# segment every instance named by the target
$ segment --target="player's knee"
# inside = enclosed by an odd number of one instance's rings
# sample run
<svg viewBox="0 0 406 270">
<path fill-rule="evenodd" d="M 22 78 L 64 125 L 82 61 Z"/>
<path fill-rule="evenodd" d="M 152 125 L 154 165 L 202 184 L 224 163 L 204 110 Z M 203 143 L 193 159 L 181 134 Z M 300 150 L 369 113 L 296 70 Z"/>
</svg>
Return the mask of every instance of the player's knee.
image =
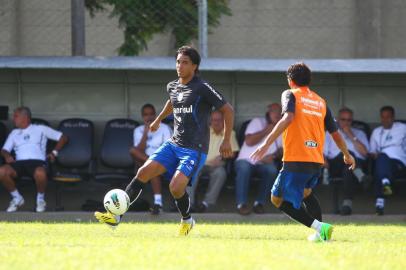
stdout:
<svg viewBox="0 0 406 270">
<path fill-rule="evenodd" d="M 129 153 L 134 159 L 136 155 L 136 151 L 134 147 L 131 147 L 129 150 Z"/>
<path fill-rule="evenodd" d="M 169 185 L 169 189 L 171 193 L 174 198 L 178 198 L 182 196 L 184 192 L 184 190 L 182 190 L 181 186 L 174 181 L 171 181 Z"/>
<path fill-rule="evenodd" d="M 34 179 L 38 181 L 46 181 L 47 179 L 47 175 L 46 170 L 42 167 L 37 167 L 35 171 L 33 177 L 34 175 Z"/>
<path fill-rule="evenodd" d="M 311 194 L 312 190 L 310 189 L 305 189 L 303 194 L 303 198 L 306 198 Z"/>
<path fill-rule="evenodd" d="M 3 166 L 1 167 L 0 168 L 0 180 L 7 175 L 6 172 L 7 171 L 5 167 Z"/>
<path fill-rule="evenodd" d="M 144 182 L 144 180 L 148 180 L 148 169 L 144 166 L 143 166 L 138 169 L 138 170 L 135 178 L 140 180 L 140 181 Z"/>
<path fill-rule="evenodd" d="M 0 169 L 0 181 L 4 179 L 3 178 L 12 176 L 12 171 L 11 169 L 7 167 L 7 165 L 5 166 L 1 166 Z"/>
<path fill-rule="evenodd" d="M 214 178 L 221 179 L 225 179 L 227 177 L 227 173 L 225 168 L 224 167 L 220 167 L 215 171 L 216 173 Z"/>
<path fill-rule="evenodd" d="M 271 197 L 271 201 L 274 206 L 278 208 L 281 206 L 282 202 L 282 198 L 278 197 L 272 195 Z"/>
</svg>

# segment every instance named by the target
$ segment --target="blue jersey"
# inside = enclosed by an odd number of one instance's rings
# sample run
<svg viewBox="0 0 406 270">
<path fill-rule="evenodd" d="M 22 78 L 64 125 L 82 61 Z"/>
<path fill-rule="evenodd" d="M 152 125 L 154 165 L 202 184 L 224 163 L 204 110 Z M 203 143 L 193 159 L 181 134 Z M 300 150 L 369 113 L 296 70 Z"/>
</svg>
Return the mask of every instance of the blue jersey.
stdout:
<svg viewBox="0 0 406 270">
<path fill-rule="evenodd" d="M 207 154 L 209 141 L 209 120 L 210 114 L 213 108 L 217 109 L 223 106 L 226 102 L 223 96 L 207 83 L 196 75 L 190 82 L 185 85 L 181 84 L 178 79 L 167 84 L 167 89 L 173 109 L 174 119 L 174 132 L 172 138 L 172 142 L 181 147 L 193 149 L 203 152 Z"/>
</svg>

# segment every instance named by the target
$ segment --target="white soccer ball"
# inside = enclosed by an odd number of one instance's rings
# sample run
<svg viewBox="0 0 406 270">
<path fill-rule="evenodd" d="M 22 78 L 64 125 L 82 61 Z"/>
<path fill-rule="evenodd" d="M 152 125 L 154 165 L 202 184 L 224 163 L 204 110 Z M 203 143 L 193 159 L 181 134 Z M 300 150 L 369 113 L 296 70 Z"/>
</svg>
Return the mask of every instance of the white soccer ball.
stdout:
<svg viewBox="0 0 406 270">
<path fill-rule="evenodd" d="M 107 211 L 110 212 L 115 215 L 121 215 L 125 213 L 128 209 L 130 205 L 130 201 L 129 197 L 126 192 L 120 189 L 115 189 L 111 190 L 105 195 L 104 200 L 104 206 Z"/>
</svg>

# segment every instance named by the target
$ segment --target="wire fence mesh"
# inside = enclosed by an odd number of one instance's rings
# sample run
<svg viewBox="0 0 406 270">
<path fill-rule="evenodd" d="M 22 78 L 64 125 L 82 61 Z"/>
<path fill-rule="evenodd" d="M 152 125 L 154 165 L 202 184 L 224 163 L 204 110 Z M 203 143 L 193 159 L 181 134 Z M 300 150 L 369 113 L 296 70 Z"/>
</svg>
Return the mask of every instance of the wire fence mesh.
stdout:
<svg viewBox="0 0 406 270">
<path fill-rule="evenodd" d="M 346 58 L 369 57 L 406 57 L 403 44 L 406 37 L 406 1 L 396 0 L 391 1 L 325 0 L 228 0 L 208 0 L 209 8 L 209 23 L 214 24 L 209 28 L 208 45 L 208 56 L 213 57 L 287 58 Z M 198 25 L 198 0 L 86 0 L 87 6 L 85 17 L 86 55 L 96 55 L 113 56 L 121 53 L 154 56 L 165 56 L 172 55 L 175 48 L 181 44 L 190 43 L 197 47 Z M 0 55 L 71 55 L 71 0 L 0 0 Z M 102 3 L 103 10 L 94 4 Z M 94 10 L 94 16 L 89 15 Z M 139 51 L 134 49 L 135 44 Z"/>
</svg>

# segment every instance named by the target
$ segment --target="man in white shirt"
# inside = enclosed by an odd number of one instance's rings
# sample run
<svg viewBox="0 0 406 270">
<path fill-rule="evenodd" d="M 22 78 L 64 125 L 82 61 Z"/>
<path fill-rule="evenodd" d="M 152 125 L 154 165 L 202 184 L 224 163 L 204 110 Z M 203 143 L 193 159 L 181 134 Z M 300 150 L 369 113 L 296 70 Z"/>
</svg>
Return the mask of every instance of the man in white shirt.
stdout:
<svg viewBox="0 0 406 270">
<path fill-rule="evenodd" d="M 350 170 L 343 160 L 343 156 L 340 150 L 335 143 L 330 134 L 326 134 L 326 140 L 324 150 L 324 154 L 328 161 L 327 165 L 330 173 L 330 177 L 335 178 L 343 178 L 343 184 L 344 198 L 342 206 L 340 210 L 340 215 L 351 215 L 352 211 L 352 203 L 354 187 L 354 184 L 363 180 L 364 173 L 367 168 L 367 164 L 366 160 L 368 156 L 369 144 L 367 137 L 364 131 L 351 127 L 354 115 L 351 109 L 345 107 L 339 110 L 338 119 L 338 131 L 346 143 L 349 151 L 356 159 L 357 168 L 354 170 Z"/>
<path fill-rule="evenodd" d="M 277 168 L 275 162 L 275 158 L 279 158 L 281 153 L 282 143 L 281 137 L 270 147 L 267 154 L 260 162 L 254 163 L 250 156 L 263 141 L 270 132 L 281 117 L 281 106 L 277 103 L 273 103 L 268 106 L 268 110 L 265 117 L 254 118 L 249 123 L 245 132 L 245 139 L 235 163 L 236 181 L 236 191 L 237 211 L 242 215 L 247 215 L 251 213 L 251 209 L 247 204 L 247 199 L 249 188 L 249 183 L 252 175 L 255 173 L 261 178 L 258 193 L 253 208 L 253 212 L 260 214 L 264 213 L 264 209 L 263 206 L 265 203 L 271 190 L 272 185 L 277 175 Z"/>
<path fill-rule="evenodd" d="M 171 137 L 171 130 L 169 126 L 163 123 L 162 122 L 157 131 L 151 132 L 148 127 L 156 118 L 156 112 L 154 106 L 150 104 L 146 104 L 142 106 L 141 112 L 144 123 L 144 125 L 138 126 L 134 131 L 134 146 L 130 148 L 130 153 L 134 160 L 136 164 L 137 169 L 142 166 L 149 157 L 152 154 L 165 142 Z M 162 207 L 161 181 L 160 177 L 156 177 L 151 180 L 152 189 L 154 196 L 154 203 L 151 209 L 151 214 L 155 215 L 159 214 L 160 210 Z"/>
<path fill-rule="evenodd" d="M 372 133 L 370 141 L 370 151 L 375 159 L 375 167 L 374 171 L 376 200 L 376 213 L 383 216 L 385 200 L 383 196 L 392 195 L 391 181 L 398 174 L 406 169 L 406 125 L 398 122 L 394 122 L 395 116 L 395 111 L 393 107 L 389 106 L 385 106 L 380 109 L 381 126 L 377 127 Z"/>
<path fill-rule="evenodd" d="M 60 132 L 46 126 L 31 124 L 31 113 L 29 108 L 25 107 L 20 107 L 15 109 L 13 119 L 16 128 L 9 135 L 1 151 L 2 156 L 7 164 L 0 167 L 0 181 L 12 197 L 7 212 L 14 212 L 24 204 L 24 199 L 16 188 L 14 179 L 23 176 L 28 176 L 33 178 L 36 184 L 37 192 L 36 212 L 44 212 L 46 208 L 46 203 L 44 198 L 48 177 L 47 178 L 46 146 L 48 138 L 57 142 L 55 148 L 47 157 L 54 162 L 59 150 L 67 143 L 67 137 Z M 15 153 L 15 160 L 11 153 L 13 150 Z"/>
</svg>

